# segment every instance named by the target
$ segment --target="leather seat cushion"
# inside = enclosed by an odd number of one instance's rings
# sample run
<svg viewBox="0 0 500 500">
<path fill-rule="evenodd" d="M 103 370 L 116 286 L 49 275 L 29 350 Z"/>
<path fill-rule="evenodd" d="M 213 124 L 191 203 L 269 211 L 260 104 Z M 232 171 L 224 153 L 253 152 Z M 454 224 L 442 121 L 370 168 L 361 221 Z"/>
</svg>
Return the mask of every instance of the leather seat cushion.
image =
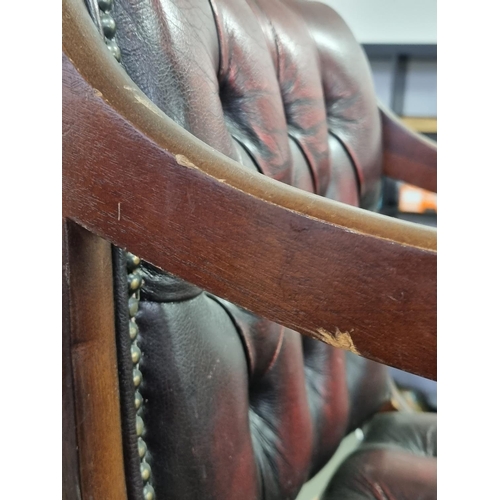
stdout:
<svg viewBox="0 0 500 500">
<path fill-rule="evenodd" d="M 391 499 L 404 500 L 432 500 L 437 498 L 437 447 L 436 436 L 437 422 L 435 414 L 415 414 L 388 413 L 376 415 L 367 426 L 364 442 L 341 466 L 329 484 L 321 500 L 387 500 Z"/>
</svg>

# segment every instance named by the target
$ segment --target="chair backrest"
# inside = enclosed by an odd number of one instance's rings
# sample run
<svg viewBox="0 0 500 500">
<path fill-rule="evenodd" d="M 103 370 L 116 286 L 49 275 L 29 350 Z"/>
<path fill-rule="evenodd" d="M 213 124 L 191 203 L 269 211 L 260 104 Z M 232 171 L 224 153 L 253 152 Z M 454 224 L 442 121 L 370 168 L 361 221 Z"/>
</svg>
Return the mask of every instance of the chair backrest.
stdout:
<svg viewBox="0 0 500 500">
<path fill-rule="evenodd" d="M 155 490 L 157 498 L 270 499 L 294 499 L 304 482 L 325 464 L 346 434 L 379 408 L 388 398 L 388 381 L 385 367 L 285 329 L 153 267 L 115 251 L 115 294 L 120 351 L 121 396 L 128 492 L 132 499 Z M 132 79 L 159 108 L 198 138 L 247 167 L 299 188 L 342 202 L 376 210 L 380 200 L 382 149 L 381 123 L 366 57 L 342 19 L 324 4 L 291 0 L 146 0 L 134 1 L 98 2 L 106 15 L 102 17 L 109 44 Z M 140 293 L 135 288 L 142 277 Z"/>
<path fill-rule="evenodd" d="M 376 208 L 379 201 L 382 164 L 382 141 L 380 119 L 368 64 L 364 53 L 341 18 L 330 8 L 320 3 L 297 1 L 204 1 L 195 2 L 167 1 L 116 2 L 111 13 L 117 24 L 115 40 L 121 52 L 121 60 L 126 71 L 151 100 L 177 122 L 203 141 L 244 165 L 279 180 L 333 199 L 367 208 Z"/>
</svg>

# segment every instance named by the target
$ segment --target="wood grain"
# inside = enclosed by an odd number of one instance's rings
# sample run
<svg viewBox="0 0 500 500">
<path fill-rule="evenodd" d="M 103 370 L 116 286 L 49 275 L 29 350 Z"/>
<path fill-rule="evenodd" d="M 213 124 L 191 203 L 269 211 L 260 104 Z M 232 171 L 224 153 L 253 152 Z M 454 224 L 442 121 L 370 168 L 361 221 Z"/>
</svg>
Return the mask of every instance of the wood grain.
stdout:
<svg viewBox="0 0 500 500">
<path fill-rule="evenodd" d="M 315 196 L 243 169 L 173 123 L 140 92 L 98 39 L 96 30 L 75 1 L 65 0 L 63 7 L 63 213 L 82 226 L 167 271 L 272 320 L 322 341 L 356 351 L 361 355 L 432 379 L 436 374 L 436 231 L 371 213 Z"/>
<path fill-rule="evenodd" d="M 73 413 L 71 397 L 64 400 L 65 410 L 75 420 L 76 434 L 68 419 L 63 438 L 67 451 L 64 456 L 70 458 L 71 462 L 67 480 L 63 485 L 63 493 L 68 499 L 91 499 L 122 500 L 126 499 L 119 407 L 112 285 L 110 244 L 71 222 L 66 225 L 65 238 L 67 246 L 64 273 L 67 295 L 65 300 L 69 308 L 70 331 L 65 331 L 64 344 L 70 343 L 70 349 L 63 352 L 63 365 L 71 358 L 75 410 Z M 76 477 L 75 464 L 77 460 L 79 464 L 80 485 Z M 78 446 L 78 457 L 74 456 Z"/>
<path fill-rule="evenodd" d="M 68 266 L 68 254 L 66 224 L 63 222 L 63 255 L 62 308 L 63 316 L 62 321 L 63 327 L 62 350 L 62 484 L 63 500 L 81 500 L 80 476 L 76 427 L 73 374 L 72 370 L 70 310 L 70 304 Z"/>
</svg>

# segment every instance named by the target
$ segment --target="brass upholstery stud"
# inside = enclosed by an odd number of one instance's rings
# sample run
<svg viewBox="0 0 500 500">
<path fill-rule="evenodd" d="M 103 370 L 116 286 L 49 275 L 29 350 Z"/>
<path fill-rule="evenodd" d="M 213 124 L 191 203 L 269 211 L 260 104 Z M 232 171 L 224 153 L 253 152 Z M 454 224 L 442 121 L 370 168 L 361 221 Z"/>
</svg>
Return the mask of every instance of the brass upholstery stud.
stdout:
<svg viewBox="0 0 500 500">
<path fill-rule="evenodd" d="M 128 284 L 129 290 L 130 292 L 134 292 L 138 289 L 139 289 L 142 284 L 142 277 L 137 273 L 132 273 L 128 275 Z"/>
<path fill-rule="evenodd" d="M 143 489 L 143 493 L 144 497 L 145 500 L 154 500 L 155 496 L 154 490 L 150 484 L 146 484 Z"/>
<path fill-rule="evenodd" d="M 111 15 L 107 13 L 103 13 L 100 17 L 101 17 L 101 23 L 103 30 L 104 35 L 109 39 L 113 38 L 116 32 L 116 25 L 115 21 L 111 16 Z"/>
<path fill-rule="evenodd" d="M 142 435 L 144 431 L 144 423 L 141 417 L 140 416 L 136 416 L 136 432 L 138 436 L 142 436 Z"/>
<path fill-rule="evenodd" d="M 141 384 L 142 380 L 142 374 L 139 369 L 134 369 L 133 372 L 133 381 L 134 385 L 136 388 Z"/>
<path fill-rule="evenodd" d="M 137 345 L 133 344 L 131 347 L 131 357 L 133 364 L 137 364 L 139 361 L 141 357 L 141 352 Z"/>
<path fill-rule="evenodd" d="M 136 412 L 135 428 L 136 428 L 138 452 L 141 462 L 140 469 L 141 477 L 144 483 L 143 496 L 144 500 L 154 500 L 155 496 L 154 490 L 150 483 L 152 473 L 150 465 L 144 459 L 147 452 L 147 445 L 141 436 L 145 433 L 145 426 L 142 417 L 138 414 L 141 410 L 143 403 L 143 398 L 139 390 L 143 377 L 141 372 L 137 367 L 141 359 L 142 352 L 136 343 L 139 331 L 135 318 L 139 309 L 140 290 L 144 280 L 138 269 L 141 263 L 140 258 L 129 252 L 125 252 L 126 260 L 128 291 L 129 297 L 128 301 L 129 323 L 129 337 L 131 341 L 131 359 L 134 366 L 132 377 L 133 383 L 136 389 L 134 397 L 134 404 Z M 116 23 L 110 12 L 113 5 L 113 0 L 97 0 L 100 11 L 100 22 L 107 46 L 117 61 L 121 62 L 121 51 L 114 38 L 117 30 Z"/>
<path fill-rule="evenodd" d="M 141 464 L 140 469 L 141 467 L 141 476 L 144 482 L 150 479 L 151 475 L 151 468 L 149 464 L 145 461 L 144 460 Z"/>
<path fill-rule="evenodd" d="M 112 0 L 98 0 L 98 5 L 101 10 L 105 12 L 111 10 L 113 2 Z"/>
<path fill-rule="evenodd" d="M 143 398 L 140 392 L 136 391 L 135 394 L 134 403 L 136 411 L 138 411 L 141 407 L 143 402 Z"/>
<path fill-rule="evenodd" d="M 130 317 L 134 317 L 137 314 L 139 306 L 139 302 L 137 298 L 135 297 L 130 297 L 128 302 L 128 306 L 129 312 Z"/>
<path fill-rule="evenodd" d="M 147 446 L 143 439 L 139 437 L 138 442 L 138 452 L 141 459 L 144 457 L 147 451 Z"/>
<path fill-rule="evenodd" d="M 130 338 L 132 341 L 136 339 L 138 334 L 138 328 L 135 322 L 131 321 L 129 323 L 129 332 Z"/>
<path fill-rule="evenodd" d="M 108 48 L 111 52 L 117 61 L 120 62 L 121 60 L 121 51 L 117 44 L 115 40 L 106 40 L 106 44 Z"/>
<path fill-rule="evenodd" d="M 131 272 L 137 268 L 139 266 L 141 261 L 140 261 L 139 257 L 136 256 L 128 252 L 126 257 L 127 263 L 127 268 L 129 272 Z"/>
</svg>

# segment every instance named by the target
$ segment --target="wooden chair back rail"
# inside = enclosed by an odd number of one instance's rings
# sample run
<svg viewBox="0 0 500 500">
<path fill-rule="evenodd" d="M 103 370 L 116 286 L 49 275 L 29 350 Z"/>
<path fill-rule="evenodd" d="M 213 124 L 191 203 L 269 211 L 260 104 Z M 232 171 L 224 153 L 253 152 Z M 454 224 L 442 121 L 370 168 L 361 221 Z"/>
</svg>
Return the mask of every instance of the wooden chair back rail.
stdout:
<svg viewBox="0 0 500 500">
<path fill-rule="evenodd" d="M 63 5 L 63 215 L 111 242 L 134 253 L 157 266 L 267 318 L 305 334 L 381 362 L 434 379 L 436 375 L 436 231 L 323 199 L 246 170 L 200 141 L 170 120 L 139 91 L 102 43 L 90 19 L 79 2 L 66 0 Z"/>
</svg>

